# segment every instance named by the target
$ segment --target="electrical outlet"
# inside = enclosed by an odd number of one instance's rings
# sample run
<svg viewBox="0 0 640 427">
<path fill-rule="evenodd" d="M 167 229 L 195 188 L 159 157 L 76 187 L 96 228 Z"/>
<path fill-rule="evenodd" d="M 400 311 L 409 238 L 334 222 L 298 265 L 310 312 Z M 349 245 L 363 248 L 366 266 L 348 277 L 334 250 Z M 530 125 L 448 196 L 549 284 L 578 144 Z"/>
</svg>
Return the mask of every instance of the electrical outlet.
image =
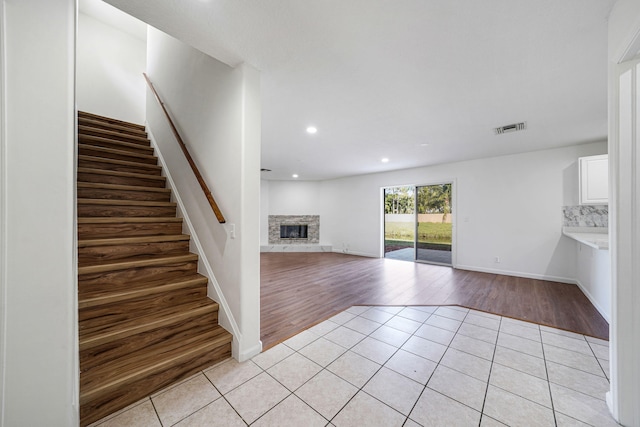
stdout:
<svg viewBox="0 0 640 427">
<path fill-rule="evenodd" d="M 499 256 L 497 256 L 494 258 L 494 262 L 496 263 L 500 263 L 501 261 Z"/>
</svg>

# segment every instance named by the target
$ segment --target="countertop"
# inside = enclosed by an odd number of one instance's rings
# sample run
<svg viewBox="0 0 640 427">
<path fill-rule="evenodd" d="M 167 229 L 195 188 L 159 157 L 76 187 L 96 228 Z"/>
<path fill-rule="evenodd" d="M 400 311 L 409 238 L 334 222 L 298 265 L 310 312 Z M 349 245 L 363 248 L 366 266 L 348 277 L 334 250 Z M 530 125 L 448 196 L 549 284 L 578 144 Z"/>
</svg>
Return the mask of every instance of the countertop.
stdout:
<svg viewBox="0 0 640 427">
<path fill-rule="evenodd" d="M 609 249 L 609 243 L 608 228 L 604 227 L 563 227 L 562 231 L 564 235 L 586 245 L 596 249 L 607 250 Z"/>
</svg>

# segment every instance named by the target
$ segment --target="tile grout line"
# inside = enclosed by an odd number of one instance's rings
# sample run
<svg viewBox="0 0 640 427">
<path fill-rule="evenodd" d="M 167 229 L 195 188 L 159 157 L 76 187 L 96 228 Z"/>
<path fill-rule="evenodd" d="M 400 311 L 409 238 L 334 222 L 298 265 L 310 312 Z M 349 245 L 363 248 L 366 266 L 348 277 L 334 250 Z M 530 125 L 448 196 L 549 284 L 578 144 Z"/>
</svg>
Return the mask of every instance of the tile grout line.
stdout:
<svg viewBox="0 0 640 427">
<path fill-rule="evenodd" d="M 447 349 L 445 350 L 440 358 L 436 363 L 436 365 L 434 369 L 427 380 L 426 381 L 424 386 L 416 401 L 409 412 L 409 416 L 407 416 L 407 420 L 411 419 L 409 417 L 415 408 L 418 402 L 426 390 L 428 388 L 432 391 L 441 395 L 449 398 L 463 405 L 467 406 L 469 406 L 457 400 L 443 394 L 436 390 L 434 390 L 428 387 L 428 385 L 429 381 L 431 380 L 441 361 L 444 357 L 444 356 L 450 347 L 450 345 L 453 340 L 457 334 L 457 330 L 449 343 L 449 345 L 447 345 Z M 436 312 L 434 311 L 423 323 L 423 325 L 427 323 L 425 322 Z M 468 312 L 467 312 L 461 323 L 462 324 L 468 315 Z M 411 337 L 415 336 L 413 333 Z M 416 336 L 420 339 L 422 337 Z M 405 423 L 406 425 L 406 420 Z"/>
<path fill-rule="evenodd" d="M 210 378 L 206 375 L 205 371 L 202 371 L 205 377 L 214 388 L 220 394 L 222 399 L 224 399 L 227 404 L 229 405 L 242 421 L 243 422 L 248 426 L 249 425 L 245 420 L 238 412 L 234 406 L 230 403 L 226 397 L 215 385 Z M 258 376 L 259 374 L 242 383 L 243 384 Z M 229 393 L 237 388 L 237 387 L 233 388 L 227 392 Z M 222 363 L 220 363 L 214 366 L 215 367 L 222 365 Z M 260 369 L 264 372 L 264 370 L 256 364 Z M 185 417 L 185 419 L 187 418 L 189 417 Z M 213 403 L 212 401 L 210 404 Z M 205 407 L 208 406 L 207 404 Z M 199 409 L 202 410 L 203 408 Z"/>
<path fill-rule="evenodd" d="M 422 390 L 406 416 L 406 418 L 403 424 L 403 427 L 407 422 L 407 421 L 411 419 L 412 421 L 414 420 L 409 417 L 415 408 L 418 402 L 422 396 L 424 392 L 427 387 L 427 385 L 433 375 L 435 371 L 435 370 L 439 364 L 439 360 L 437 363 L 436 361 L 436 366 L 429 376 L 429 378 L 425 381 L 425 385 L 423 386 Z M 427 321 L 428 320 L 434 315 L 435 311 L 434 309 L 434 312 L 430 313 L 428 317 L 422 322 L 421 321 L 421 325 L 425 325 Z M 419 326 L 402 345 L 403 345 L 410 339 L 415 336 L 418 337 L 414 334 L 421 328 Z M 401 345 L 394 354 L 394 355 L 402 349 Z M 443 352 L 443 356 L 440 357 L 440 361 L 444 355 L 444 353 Z M 382 369 L 383 366 L 384 368 L 384 364 L 383 364 L 380 369 Z M 409 378 L 405 376 L 401 374 L 399 374 L 407 378 Z M 392 355 L 387 361 L 391 359 Z M 391 370 L 394 372 L 396 371 Z M 429 359 L 424 359 L 427 360 Z"/>
<path fill-rule="evenodd" d="M 144 404 L 145 400 L 149 400 L 151 404 L 150 396 L 145 396 L 147 397 L 143 398 L 124 408 L 106 416 L 101 419 L 92 423 L 87 427 L 98 427 L 119 416 Z M 157 422 L 160 422 L 159 418 Z"/>
<path fill-rule="evenodd" d="M 489 375 L 487 379 L 487 385 L 485 389 L 485 393 L 480 413 L 481 414 L 479 422 L 479 427 L 481 426 L 485 413 L 484 411 L 490 383 L 495 359 L 495 355 L 498 347 L 498 340 L 503 319 L 501 315 L 499 322 L 498 329 L 498 333 L 496 336 L 496 341 L 494 347 L 489 371 Z"/>
<path fill-rule="evenodd" d="M 364 387 L 370 382 L 372 378 L 380 372 L 384 366 L 385 363 L 393 357 L 400 349 L 400 347 L 397 347 L 393 354 L 383 363 L 380 366 L 376 371 L 358 390 L 336 413 L 329 421 L 331 423 L 341 412 L 355 397 L 359 392 L 362 392 L 386 406 L 396 412 L 402 415 L 405 419 L 403 425 L 405 424 L 407 419 L 408 419 L 408 415 L 406 416 L 390 406 L 384 402 L 383 402 L 374 396 L 371 395 L 364 390 Z M 357 345 L 365 339 L 369 337 L 377 341 L 379 341 L 372 337 L 369 336 L 382 326 L 387 323 L 385 322 L 369 334 L 367 335 L 361 340 L 351 348 L 355 347 Z M 373 362 L 374 363 L 378 364 L 377 362 L 370 359 L 358 353 L 353 352 L 364 358 Z M 387 320 L 387 322 L 397 316 L 395 313 L 391 318 Z M 371 308 L 375 308 L 375 306 L 370 306 Z M 360 315 L 356 315 L 356 317 L 361 317 Z M 351 349 L 346 350 L 351 352 Z M 364 317 L 364 319 L 371 320 Z M 346 327 L 350 330 L 351 328 Z M 406 308 L 405 306 L 402 307 Z M 355 331 L 358 332 L 360 331 Z"/>
<path fill-rule="evenodd" d="M 301 398 L 295 394 L 295 390 L 298 390 L 326 369 L 320 365 L 299 352 L 299 351 L 289 347 L 294 353 L 286 357 L 269 368 L 270 369 L 296 354 L 321 367 L 320 371 L 315 374 L 305 381 L 293 391 L 266 370 L 262 371 L 279 384 L 286 389 L 289 394 L 284 398 L 262 414 L 251 423 L 246 423 L 249 425 L 253 424 L 275 408 L 292 395 L 299 399 L 307 406 L 320 415 L 323 419 L 327 420 L 326 418 Z M 323 337 L 318 337 L 304 346 L 300 348 L 300 350 L 318 340 Z"/>
<path fill-rule="evenodd" d="M 492 368 L 494 363 L 495 364 L 514 370 L 541 380 L 546 382 L 549 387 L 551 383 L 548 378 L 549 378 L 547 370 L 546 361 L 544 354 L 544 350 L 542 350 L 543 356 L 542 358 L 524 352 L 519 350 L 515 350 L 507 347 L 496 345 L 496 351 L 498 346 L 499 347 L 525 355 L 530 357 L 534 357 L 541 360 L 545 367 L 545 374 L 546 378 L 541 378 L 537 376 L 513 367 L 496 362 L 492 362 Z M 540 406 L 546 409 L 550 409 L 554 414 L 554 423 L 555 421 L 555 410 L 553 406 L 553 401 L 551 408 L 532 399 L 528 397 L 522 396 L 512 391 L 496 385 L 491 385 L 494 387 L 532 403 L 538 406 Z M 541 349 L 544 345 L 541 340 Z M 550 399 L 551 401 L 551 392 L 549 389 Z"/>
<path fill-rule="evenodd" d="M 405 419 L 403 425 L 410 419 L 409 416 L 414 408 L 423 392 L 426 387 L 426 383 L 422 391 L 416 401 L 409 412 L 409 415 L 405 415 L 400 412 L 386 403 L 377 398 L 378 397 L 373 396 L 365 391 L 364 388 L 370 382 L 372 378 L 384 368 L 386 363 L 396 354 L 402 349 L 402 345 L 398 347 L 392 345 L 392 346 L 396 348 L 392 355 L 388 357 L 384 363 L 380 364 L 380 368 L 378 368 L 374 374 L 360 387 L 359 387 L 357 392 L 349 399 L 331 419 L 330 421 L 331 423 L 349 403 L 354 399 L 357 394 L 361 391 L 382 404 L 394 411 L 402 415 Z M 369 337 L 376 341 L 386 344 L 391 345 L 370 336 L 382 326 L 395 317 L 399 315 L 398 312 L 385 322 L 369 334 L 364 336 L 366 337 L 359 341 L 360 342 Z M 427 320 L 432 316 L 433 316 L 434 312 L 431 312 L 424 322 L 415 321 L 418 323 L 421 323 L 423 326 Z M 387 368 L 388 369 L 395 373 L 409 379 L 410 380 L 416 382 L 416 381 L 399 373 L 391 369 Z M 356 352 L 353 352 L 360 356 L 377 364 L 377 362 L 370 359 Z M 361 317 L 368 320 L 372 321 L 374 320 L 369 319 L 360 315 L 365 312 L 356 315 L 356 317 Z M 409 340 L 411 337 L 415 336 L 415 330 L 405 342 Z M 357 331 L 346 326 L 345 327 L 359 333 L 362 333 L 359 331 Z M 348 351 L 352 351 L 352 348 L 356 346 L 357 344 L 346 350 Z M 350 382 L 340 377 L 337 377 L 347 382 L 351 384 Z M 402 306 L 404 310 L 409 306 Z M 403 316 L 398 316 L 404 319 L 408 319 Z M 370 308 L 376 308 L 376 306 L 370 306 Z M 406 331 L 401 331 L 395 328 L 392 328 L 402 332 Z M 412 319 L 409 319 L 408 320 L 416 321 Z M 436 368 L 439 363 L 439 361 L 436 365 Z M 429 380 L 433 374 L 433 371 L 432 373 Z M 417 327 L 416 332 L 418 328 Z M 346 323 L 349 321 L 345 322 Z M 378 323 L 380 322 L 375 322 Z M 424 359 L 427 360 L 429 359 Z M 428 379 L 427 382 L 428 384 Z"/>
<path fill-rule="evenodd" d="M 545 371 L 547 379 L 547 384 L 549 392 L 552 414 L 553 414 L 554 422 L 556 426 L 558 425 L 555 407 L 553 394 L 551 388 L 551 382 L 548 370 L 545 348 L 545 344 L 542 340 L 542 330 L 540 330 L 541 343 L 543 359 L 544 363 Z"/>
<path fill-rule="evenodd" d="M 550 362 L 566 367 L 577 370 L 581 372 L 601 377 L 607 379 L 608 383 L 610 381 L 599 362 L 599 359 L 594 355 L 599 368 L 602 370 L 603 375 L 601 376 L 592 372 L 582 369 L 578 367 L 569 365 L 561 362 L 550 360 Z M 590 357 L 586 354 L 550 344 L 545 344 L 547 346 L 570 352 L 584 357 Z"/>
<path fill-rule="evenodd" d="M 482 419 L 483 412 L 476 409 L 461 401 L 432 388 L 428 387 L 428 382 L 424 389 L 428 388 L 432 391 L 439 394 L 460 404 L 475 411 L 480 413 L 480 423 Z M 452 370 L 462 375 L 468 376 L 476 380 L 481 381 L 474 377 L 456 369 L 452 368 L 442 365 L 444 367 Z M 440 366 L 440 362 L 446 353 L 449 348 L 457 349 L 448 345 L 443 355 L 437 363 L 436 368 Z M 477 357 L 476 355 L 462 351 L 463 350 L 457 350 L 472 356 Z M 491 330 L 490 328 L 486 328 L 482 326 L 474 325 L 482 328 Z M 494 353 L 495 355 L 495 350 L 498 344 L 494 344 Z M 462 334 L 460 335 L 466 337 L 476 339 L 463 334 Z M 458 333 L 457 331 L 451 341 L 452 342 L 455 337 Z M 489 342 L 482 340 L 478 340 L 487 343 Z M 487 360 L 483 358 L 479 357 L 480 359 Z M 487 386 L 489 380 L 487 378 Z M 486 390 L 485 392 L 485 399 L 486 397 Z M 429 341 L 431 341 L 427 339 L 423 338 Z M 484 406 L 484 400 L 483 403 Z M 465 318 L 466 320 L 466 315 Z M 434 371 L 435 373 L 435 368 Z"/>
<path fill-rule="evenodd" d="M 150 396 L 148 398 L 153 408 L 159 423 L 161 427 L 164 427 L 164 424 L 163 424 L 157 409 L 156 406 Z"/>
<path fill-rule="evenodd" d="M 152 405 L 160 423 L 162 427 L 169 427 L 174 426 L 189 417 L 203 409 L 218 400 L 223 395 L 219 391 L 206 375 L 204 370 L 201 370 L 189 377 L 171 386 L 156 393 L 154 397 L 162 395 L 172 390 L 177 388 L 201 375 L 209 382 L 220 395 L 219 397 L 208 403 L 202 407 L 196 410 L 173 423 L 169 426 L 165 426 L 160 417 L 152 396 L 148 397 Z M 212 366 L 211 368 L 217 366 L 222 363 L 219 363 Z"/>
<path fill-rule="evenodd" d="M 596 354 L 591 343 L 585 338 L 585 340 L 598 364 L 608 382 L 610 383 L 610 379 L 607 375 L 607 373 L 602 366 L 602 364 Z M 600 345 L 598 344 L 592 343 L 595 345 Z M 608 359 L 607 362 L 609 363 Z"/>
<path fill-rule="evenodd" d="M 336 376 L 342 380 L 355 387 L 355 385 L 337 375 L 331 371 L 326 368 L 334 361 L 338 359 L 336 358 L 325 367 L 323 367 L 307 357 L 303 354 L 298 351 L 303 349 L 314 342 L 315 342 L 322 338 L 326 335 L 332 331 L 327 333 L 316 338 L 297 350 L 290 347 L 284 342 L 281 344 L 283 344 L 292 350 L 296 353 L 315 364 L 322 367 L 322 369 L 307 380 L 303 384 L 299 386 L 296 390 L 298 390 L 306 384 L 325 370 L 330 373 Z M 391 409 L 399 413 L 399 412 L 385 403 L 381 401 L 374 396 L 372 396 L 363 389 L 368 383 L 382 368 L 385 364 L 380 364 L 380 368 L 360 387 L 359 387 L 357 392 L 350 398 L 347 401 L 336 413 L 332 418 L 327 421 L 331 423 L 336 416 L 350 403 L 357 394 L 361 391 L 365 393 Z M 338 324 L 338 327 L 342 326 L 354 332 L 363 333 L 347 326 L 345 324 L 358 317 L 377 323 L 379 322 L 369 319 L 360 315 L 367 311 L 366 310 L 359 314 L 356 314 L 349 312 L 350 314 L 354 314 L 353 318 L 347 321 L 342 324 Z M 350 351 L 352 351 L 353 346 L 354 347 L 365 339 L 369 337 L 374 332 L 380 328 L 384 323 L 367 335 L 363 334 L 366 337 L 364 338 L 349 348 L 346 348 L 330 340 L 326 340 L 341 347 L 347 350 L 341 354 L 338 358 Z M 270 376 L 289 391 L 287 387 L 279 381 L 268 372 L 265 370 L 264 372 Z M 354 353 L 360 356 L 377 364 L 378 363 L 370 359 L 355 352 Z M 310 406 L 303 400 L 293 392 L 289 392 L 294 395 L 301 400 L 308 406 Z M 275 366 L 290 357 L 292 355 L 289 355 L 273 366 Z M 311 408 L 326 420 L 328 419 L 321 414 L 312 407 Z M 373 306 L 369 306 L 369 309 L 376 308 Z M 401 349 L 397 348 L 394 354 Z M 386 359 L 389 360 L 393 355 Z M 371 338 L 375 340 L 379 341 L 372 337 Z M 396 316 L 397 315 L 393 315 L 392 318 Z M 274 408 L 271 408 L 268 412 Z M 331 320 L 329 318 L 327 321 Z M 275 404 L 274 409 L 276 405 Z M 347 310 L 343 311 L 344 312 Z M 405 414 L 400 414 L 403 415 Z"/>
</svg>

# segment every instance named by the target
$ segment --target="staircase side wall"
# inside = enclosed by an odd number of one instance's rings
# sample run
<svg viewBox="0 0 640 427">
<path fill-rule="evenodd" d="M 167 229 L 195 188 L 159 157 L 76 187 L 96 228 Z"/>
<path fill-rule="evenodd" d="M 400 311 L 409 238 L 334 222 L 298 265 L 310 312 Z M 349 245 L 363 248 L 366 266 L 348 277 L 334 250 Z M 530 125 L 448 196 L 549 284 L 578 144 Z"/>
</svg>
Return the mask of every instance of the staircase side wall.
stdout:
<svg viewBox="0 0 640 427">
<path fill-rule="evenodd" d="M 80 12 L 78 16 L 77 68 L 77 105 L 80 110 L 139 124 L 143 124 L 145 119 L 145 84 L 142 74 L 146 68 L 146 41 Z M 111 6 L 105 5 L 116 13 L 126 15 Z M 132 20 L 140 25 L 145 25 L 127 15 L 127 21 Z"/>
<path fill-rule="evenodd" d="M 169 36 L 150 27 L 148 34 L 147 57 L 147 73 L 170 113 L 226 219 L 226 225 L 218 223 L 176 141 L 161 110 L 149 91 L 147 95 L 147 122 L 195 231 L 202 250 L 216 278 L 210 281 L 209 296 L 221 303 L 221 324 L 234 333 L 234 357 L 242 361 L 261 351 L 259 313 L 260 284 L 259 279 L 259 193 L 260 131 L 259 74 L 246 65 L 232 68 Z"/>
</svg>

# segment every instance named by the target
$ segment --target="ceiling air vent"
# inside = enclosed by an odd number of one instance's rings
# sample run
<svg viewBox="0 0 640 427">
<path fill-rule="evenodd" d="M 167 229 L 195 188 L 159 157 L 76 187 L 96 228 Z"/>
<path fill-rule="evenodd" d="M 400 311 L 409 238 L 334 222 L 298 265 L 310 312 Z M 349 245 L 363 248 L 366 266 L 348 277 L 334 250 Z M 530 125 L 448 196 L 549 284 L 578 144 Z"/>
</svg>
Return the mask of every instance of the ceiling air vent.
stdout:
<svg viewBox="0 0 640 427">
<path fill-rule="evenodd" d="M 507 125 L 500 127 L 494 128 L 494 131 L 496 135 L 512 132 L 524 130 L 526 129 L 526 122 L 519 122 L 521 123 L 516 123 Z"/>
</svg>

